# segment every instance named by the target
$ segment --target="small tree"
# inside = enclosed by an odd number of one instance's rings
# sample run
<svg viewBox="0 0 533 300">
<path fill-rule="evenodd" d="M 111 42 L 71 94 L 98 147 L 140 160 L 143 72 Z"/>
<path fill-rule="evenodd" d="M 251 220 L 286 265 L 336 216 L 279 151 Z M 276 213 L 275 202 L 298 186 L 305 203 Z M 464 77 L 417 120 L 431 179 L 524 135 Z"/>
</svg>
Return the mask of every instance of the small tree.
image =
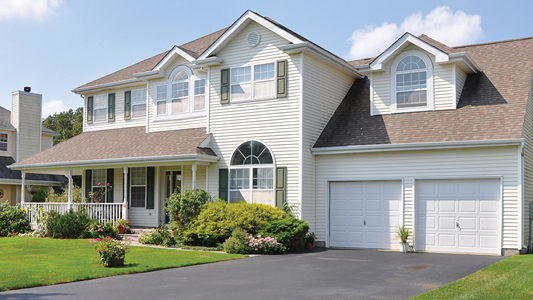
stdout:
<svg viewBox="0 0 533 300">
<path fill-rule="evenodd" d="M 170 197 L 166 199 L 167 206 L 165 208 L 173 222 L 173 225 L 179 229 L 183 228 L 186 224 L 197 217 L 201 210 L 202 206 L 209 202 L 211 199 L 211 195 L 202 189 L 197 189 L 193 190 L 186 190 L 181 193 L 174 192 Z"/>
<path fill-rule="evenodd" d="M 43 189 L 41 186 L 38 191 L 35 193 L 31 199 L 31 202 L 45 202 L 45 201 L 48 196 L 48 192 Z"/>
</svg>

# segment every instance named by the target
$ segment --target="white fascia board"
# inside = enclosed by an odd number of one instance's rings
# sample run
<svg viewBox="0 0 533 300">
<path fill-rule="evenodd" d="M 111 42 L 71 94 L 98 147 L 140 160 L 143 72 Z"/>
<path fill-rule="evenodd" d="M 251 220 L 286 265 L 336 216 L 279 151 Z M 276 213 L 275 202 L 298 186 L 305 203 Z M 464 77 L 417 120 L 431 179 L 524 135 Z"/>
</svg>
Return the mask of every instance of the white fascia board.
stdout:
<svg viewBox="0 0 533 300">
<path fill-rule="evenodd" d="M 168 52 L 163 59 L 151 70 L 154 71 L 158 71 L 164 69 L 172 60 L 175 56 L 180 56 L 191 62 L 195 60 L 195 58 L 177 46 L 174 46 L 172 50 Z"/>
<path fill-rule="evenodd" d="M 160 78 L 164 77 L 164 71 L 162 70 L 158 70 L 156 71 L 150 71 L 139 73 L 134 74 L 131 76 L 133 76 L 140 79 L 144 81 L 152 79 Z"/>
<path fill-rule="evenodd" d="M 319 47 L 309 42 L 303 42 L 298 44 L 291 44 L 279 47 L 278 48 L 285 53 L 290 54 L 304 53 L 315 57 L 323 62 L 334 66 L 343 70 L 352 76 L 358 78 L 365 77 L 355 69 L 352 65 L 348 64 L 345 60 L 341 59 Z"/>
<path fill-rule="evenodd" d="M 217 57 L 218 56 L 209 57 L 209 58 L 194 60 L 195 61 L 191 62 L 199 67 L 207 67 L 219 65 L 224 61 L 222 59 Z"/>
<path fill-rule="evenodd" d="M 100 91 L 101 90 L 113 88 L 122 87 L 132 86 L 138 84 L 143 83 L 142 80 L 136 78 L 132 78 L 134 79 L 131 79 L 120 81 L 109 83 L 93 86 L 71 90 L 73 93 L 80 94 L 87 94 Z"/>
<path fill-rule="evenodd" d="M 0 130 L 10 131 L 14 132 L 16 130 L 13 128 L 9 128 L 0 126 Z"/>
<path fill-rule="evenodd" d="M 442 142 L 414 143 L 392 144 L 369 145 L 355 146 L 320 147 L 314 148 L 311 149 L 311 154 L 316 155 L 343 154 L 358 153 L 379 152 L 402 151 L 427 150 L 447 149 L 466 148 L 489 147 L 512 146 L 519 146 L 524 141 L 523 137 L 518 139 L 485 140 L 464 141 Z"/>
<path fill-rule="evenodd" d="M 395 56 L 394 54 L 399 50 L 401 50 L 406 43 L 411 43 L 434 56 L 437 63 L 449 62 L 449 55 L 434 47 L 414 36 L 409 33 L 405 33 L 404 35 L 393 44 L 384 52 L 377 57 L 370 65 L 370 70 L 382 70 L 384 64 Z"/>
<path fill-rule="evenodd" d="M 467 52 L 462 52 L 458 53 L 453 53 L 449 55 L 451 63 L 452 62 L 462 62 L 472 71 L 466 73 L 476 73 L 480 71 L 481 70 L 480 68 L 470 56 Z M 464 70 L 465 72 L 469 70 Z"/>
<path fill-rule="evenodd" d="M 302 43 L 302 40 L 298 38 L 284 30 L 280 28 L 271 22 L 249 10 L 245 13 L 214 43 L 197 59 L 199 60 L 206 59 L 214 52 L 220 48 L 225 46 L 226 42 L 231 40 L 231 37 L 235 34 L 239 33 L 245 25 L 246 26 L 250 21 L 254 21 L 289 41 L 294 44 Z"/>
<path fill-rule="evenodd" d="M 61 182 L 57 181 L 52 181 L 32 180 L 27 180 L 26 178 L 25 183 L 26 185 L 47 186 L 61 186 L 62 184 Z M 11 185 L 20 185 L 22 184 L 22 180 L 20 179 L 0 179 L 0 184 Z"/>
<path fill-rule="evenodd" d="M 160 165 L 183 164 L 187 161 L 198 164 L 209 164 L 217 161 L 221 158 L 215 156 L 200 154 L 191 154 L 187 155 L 176 155 L 152 157 L 129 158 L 97 160 L 89 161 L 77 161 L 57 163 L 48 163 L 25 165 L 11 165 L 7 168 L 24 171 L 31 173 L 32 171 L 39 172 L 44 169 L 52 170 L 75 169 L 79 169 L 100 167 L 104 167 L 108 168 L 113 167 L 125 167 L 135 165 L 144 165 L 155 166 Z"/>
</svg>

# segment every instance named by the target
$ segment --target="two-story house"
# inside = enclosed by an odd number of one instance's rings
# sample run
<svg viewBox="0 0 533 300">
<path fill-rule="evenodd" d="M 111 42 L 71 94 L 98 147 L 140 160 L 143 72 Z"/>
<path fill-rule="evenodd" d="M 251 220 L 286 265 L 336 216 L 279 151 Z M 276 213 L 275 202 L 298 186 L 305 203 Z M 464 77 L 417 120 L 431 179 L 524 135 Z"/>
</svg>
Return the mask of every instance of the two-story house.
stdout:
<svg viewBox="0 0 533 300">
<path fill-rule="evenodd" d="M 85 98 L 84 133 L 16 164 L 12 168 L 26 172 L 55 172 L 68 170 L 69 174 L 82 175 L 85 195 L 97 190 L 106 191 L 104 202 L 127 202 L 130 223 L 135 226 L 153 226 L 166 222 L 164 209 L 166 197 L 174 190 L 201 188 L 229 202 L 244 201 L 279 206 L 286 202 L 299 208 L 299 217 L 308 222 L 322 244 L 328 247 L 399 248 L 392 232 L 401 224 L 413 229 L 412 245 L 416 251 L 504 253 L 523 251 L 529 237 L 528 212 L 533 189 L 527 179 L 531 174 L 530 125 L 531 77 L 533 70 L 533 38 L 452 48 L 424 36 L 416 37 L 407 33 L 376 58 L 347 62 L 269 18 L 247 11 L 229 27 L 167 51 L 74 89 Z"/>
</svg>

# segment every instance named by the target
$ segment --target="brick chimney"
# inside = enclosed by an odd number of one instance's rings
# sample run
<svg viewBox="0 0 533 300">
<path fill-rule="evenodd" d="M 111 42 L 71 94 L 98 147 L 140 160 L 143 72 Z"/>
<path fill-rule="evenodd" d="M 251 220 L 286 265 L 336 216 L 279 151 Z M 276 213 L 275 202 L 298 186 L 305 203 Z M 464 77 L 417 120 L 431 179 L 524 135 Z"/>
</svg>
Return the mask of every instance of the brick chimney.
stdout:
<svg viewBox="0 0 533 300">
<path fill-rule="evenodd" d="M 25 86 L 24 91 L 18 91 L 12 92 L 12 100 L 11 123 L 16 129 L 14 140 L 16 150 L 14 159 L 18 161 L 22 160 L 36 153 L 40 152 L 41 146 L 41 125 L 42 103 L 42 94 L 31 93 L 31 88 Z"/>
</svg>

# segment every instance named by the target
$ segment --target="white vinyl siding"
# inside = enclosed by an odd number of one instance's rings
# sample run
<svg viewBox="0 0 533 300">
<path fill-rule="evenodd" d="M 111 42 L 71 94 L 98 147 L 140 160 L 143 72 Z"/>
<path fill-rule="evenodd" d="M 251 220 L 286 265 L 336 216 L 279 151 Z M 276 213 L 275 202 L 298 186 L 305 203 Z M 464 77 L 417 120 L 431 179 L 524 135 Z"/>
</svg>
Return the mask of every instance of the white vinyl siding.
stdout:
<svg viewBox="0 0 533 300">
<path fill-rule="evenodd" d="M 316 203 L 316 190 L 315 177 L 316 173 L 315 158 L 309 151 L 344 98 L 354 82 L 353 78 L 326 64 L 306 54 L 303 58 L 303 73 L 304 77 L 303 88 L 303 114 L 302 128 L 303 126 L 302 141 L 302 198 L 305 203 L 302 207 L 302 218 L 310 224 L 311 228 L 315 228 L 314 210 Z"/>
<path fill-rule="evenodd" d="M 527 246 L 530 232 L 529 213 L 529 203 L 533 201 L 533 83 L 530 88 L 524 122 L 522 136 L 525 140 L 525 145 L 523 149 L 523 188 L 524 210 L 523 221 L 524 235 L 524 245 Z"/>
<path fill-rule="evenodd" d="M 318 221 L 316 231 L 318 240 L 326 240 L 327 218 L 327 181 L 368 180 L 403 179 L 404 183 L 404 221 L 406 226 L 413 229 L 414 200 L 414 180 L 431 179 L 484 178 L 502 178 L 503 188 L 503 248 L 517 249 L 520 239 L 519 196 L 520 198 L 518 150 L 516 146 L 497 147 L 462 149 L 368 153 L 336 155 L 317 155 L 317 204 L 316 217 Z"/>
<path fill-rule="evenodd" d="M 18 136 L 20 140 L 17 143 L 16 139 L 17 133 L 10 134 L 9 138 L 14 137 L 8 142 L 12 144 L 15 154 L 14 158 L 19 161 L 39 152 L 41 147 L 41 109 L 42 105 L 40 96 L 36 96 L 31 94 L 20 93 L 18 94 L 13 94 L 13 108 L 17 107 L 17 110 L 20 115 L 18 116 L 18 120 L 14 120 L 13 124 L 18 130 Z M 17 148 L 18 145 L 18 160 L 16 156 Z M 16 116 L 14 111 L 11 116 Z"/>
<path fill-rule="evenodd" d="M 47 135 L 42 135 L 41 142 L 41 151 L 43 151 L 47 149 L 52 147 L 53 145 L 53 136 Z"/>
<path fill-rule="evenodd" d="M 453 69 L 452 64 L 441 65 L 434 63 L 433 66 L 434 70 L 433 74 L 434 84 L 434 106 L 435 110 L 439 110 L 454 109 L 455 107 L 454 99 L 453 74 Z M 430 56 L 433 61 L 435 58 Z"/>
<path fill-rule="evenodd" d="M 467 75 L 463 70 L 458 67 L 456 67 L 456 98 L 457 104 L 458 104 L 464 85 L 466 81 Z"/>
</svg>

